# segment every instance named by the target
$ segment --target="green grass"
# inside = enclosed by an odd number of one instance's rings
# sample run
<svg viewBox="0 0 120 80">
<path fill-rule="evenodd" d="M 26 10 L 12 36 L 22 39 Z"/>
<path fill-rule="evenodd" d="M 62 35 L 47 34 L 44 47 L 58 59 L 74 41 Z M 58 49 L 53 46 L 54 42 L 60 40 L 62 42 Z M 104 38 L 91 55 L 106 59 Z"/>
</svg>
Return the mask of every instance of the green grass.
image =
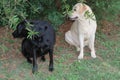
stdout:
<svg viewBox="0 0 120 80">
<path fill-rule="evenodd" d="M 22 42 L 17 40 L 19 39 L 17 39 L 13 41 L 10 39 L 3 38 L 3 41 L 4 39 L 5 43 L 9 43 L 12 45 L 10 46 L 6 46 L 4 43 L 4 45 L 10 50 L 6 51 L 6 54 L 12 55 L 11 49 L 14 53 L 13 55 L 18 55 L 15 57 L 13 57 L 6 59 L 0 61 L 0 80 L 119 80 L 120 78 L 120 36 L 120 32 L 115 32 L 117 33 L 113 34 L 110 36 L 108 36 L 102 33 L 97 33 L 96 36 L 96 42 L 95 47 L 96 45 L 96 51 L 97 57 L 96 59 L 92 59 L 90 56 L 90 52 L 85 52 L 85 57 L 88 57 L 87 59 L 85 58 L 83 60 L 79 61 L 77 59 L 79 52 L 76 52 L 74 47 L 63 46 L 59 46 L 55 47 L 54 56 L 54 66 L 55 70 L 53 72 L 49 72 L 48 70 L 48 66 L 49 62 L 48 55 L 46 57 L 46 61 L 44 62 L 40 61 L 40 59 L 38 59 L 38 73 L 34 74 L 32 74 L 32 65 L 26 62 L 25 58 L 19 56 L 21 53 L 19 49 L 20 49 L 20 44 L 17 48 L 16 50 L 16 47 L 14 52 L 14 48 L 17 45 L 13 45 L 17 42 L 21 43 Z M 117 35 L 116 37 L 112 38 L 113 37 L 110 37 L 115 35 Z M 0 55 L 1 57 L 1 53 Z"/>
<path fill-rule="evenodd" d="M 39 63 L 39 71 L 38 73 L 33 75 L 31 72 L 32 66 L 33 65 L 28 64 L 24 58 L 20 59 L 21 58 L 17 58 L 0 61 L 0 75 L 3 75 L 4 77 L 0 79 L 1 80 L 119 80 L 120 78 L 120 44 L 119 46 L 120 41 L 114 41 L 110 40 L 108 41 L 104 40 L 106 41 L 99 41 L 99 43 L 100 45 L 105 47 L 105 49 L 98 48 L 96 53 L 99 57 L 95 59 L 89 58 L 91 59 L 84 59 L 79 62 L 77 59 L 76 53 L 77 52 L 73 50 L 73 51 L 69 49 L 65 49 L 59 46 L 57 50 L 55 50 L 55 56 L 57 56 L 58 57 L 54 58 L 54 65 L 55 69 L 53 72 L 49 72 L 48 69 L 48 64 L 49 60 L 47 58 L 46 62 L 42 62 L 38 61 Z M 90 55 L 86 55 L 88 56 L 90 56 Z"/>
</svg>

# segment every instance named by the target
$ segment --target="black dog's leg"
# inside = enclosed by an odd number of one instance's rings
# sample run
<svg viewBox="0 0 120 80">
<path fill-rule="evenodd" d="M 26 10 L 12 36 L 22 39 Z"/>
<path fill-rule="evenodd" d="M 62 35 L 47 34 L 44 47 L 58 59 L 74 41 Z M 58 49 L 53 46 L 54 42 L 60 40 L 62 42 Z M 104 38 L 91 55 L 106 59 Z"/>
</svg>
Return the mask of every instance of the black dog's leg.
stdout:
<svg viewBox="0 0 120 80">
<path fill-rule="evenodd" d="M 32 63 L 32 61 L 29 57 L 29 53 L 26 52 L 26 48 L 25 50 L 24 44 L 22 44 L 22 53 L 25 58 L 26 58 L 28 63 Z"/>
<path fill-rule="evenodd" d="M 33 49 L 33 66 L 32 73 L 33 73 L 37 71 L 38 71 L 37 58 L 36 53 L 36 49 Z"/>
<path fill-rule="evenodd" d="M 45 56 L 42 56 L 41 59 L 43 61 L 45 61 Z"/>
<path fill-rule="evenodd" d="M 49 64 L 49 71 L 53 71 L 54 70 L 53 63 L 53 49 L 50 49 L 49 52 L 50 61 Z"/>
</svg>

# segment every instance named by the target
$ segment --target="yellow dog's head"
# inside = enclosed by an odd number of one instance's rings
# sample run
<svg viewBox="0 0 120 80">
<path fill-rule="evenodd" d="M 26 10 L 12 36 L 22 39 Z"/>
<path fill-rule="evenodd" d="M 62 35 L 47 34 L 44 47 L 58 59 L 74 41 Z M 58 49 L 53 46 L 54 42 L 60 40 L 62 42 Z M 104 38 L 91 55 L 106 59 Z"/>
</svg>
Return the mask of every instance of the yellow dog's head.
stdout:
<svg viewBox="0 0 120 80">
<path fill-rule="evenodd" d="M 76 3 L 74 7 L 73 5 L 73 8 L 69 15 L 69 18 L 72 20 L 76 20 L 83 19 L 84 15 L 84 13 L 88 10 L 88 6 L 82 3 L 77 3 L 77 5 Z"/>
</svg>

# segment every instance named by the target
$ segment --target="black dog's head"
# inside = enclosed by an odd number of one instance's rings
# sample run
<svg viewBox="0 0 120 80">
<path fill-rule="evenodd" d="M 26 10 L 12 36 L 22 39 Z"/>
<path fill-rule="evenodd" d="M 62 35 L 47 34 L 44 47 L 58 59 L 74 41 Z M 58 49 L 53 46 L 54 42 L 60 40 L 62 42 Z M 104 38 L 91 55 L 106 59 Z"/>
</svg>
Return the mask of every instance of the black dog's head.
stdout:
<svg viewBox="0 0 120 80">
<path fill-rule="evenodd" d="M 14 38 L 19 38 L 26 37 L 27 36 L 27 32 L 28 32 L 26 29 L 26 24 L 25 26 L 26 22 L 27 21 L 23 21 L 18 24 L 16 29 L 12 34 Z"/>
<path fill-rule="evenodd" d="M 16 29 L 12 34 L 14 38 L 18 38 L 27 37 L 28 35 L 28 30 L 26 29 L 26 25 L 28 22 L 33 26 L 28 26 L 34 31 L 38 32 L 40 33 L 36 36 L 41 37 L 42 34 L 43 36 L 44 32 L 48 29 L 48 26 L 46 22 L 44 21 L 38 21 L 40 20 L 36 21 L 27 21 L 25 20 L 23 21 L 18 24 Z M 37 35 L 32 35 L 35 36 Z"/>
</svg>

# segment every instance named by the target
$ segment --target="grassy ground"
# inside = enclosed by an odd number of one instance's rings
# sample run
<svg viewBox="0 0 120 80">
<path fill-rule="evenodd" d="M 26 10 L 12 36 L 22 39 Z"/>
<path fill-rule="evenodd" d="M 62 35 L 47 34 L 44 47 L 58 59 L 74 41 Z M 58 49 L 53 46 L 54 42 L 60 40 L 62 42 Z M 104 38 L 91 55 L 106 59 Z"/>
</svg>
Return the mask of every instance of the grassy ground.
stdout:
<svg viewBox="0 0 120 80">
<path fill-rule="evenodd" d="M 71 23 L 69 22 L 66 23 L 61 26 L 61 28 L 57 34 L 57 41 L 55 46 L 54 55 L 54 66 L 55 70 L 53 72 L 49 72 L 48 70 L 49 58 L 47 54 L 46 57 L 46 62 L 41 62 L 43 61 L 38 60 L 38 73 L 33 75 L 32 72 L 32 65 L 26 62 L 25 58 L 22 56 L 20 50 L 21 50 L 20 46 L 21 42 L 21 39 L 13 39 L 11 33 L 13 31 L 10 31 L 4 28 L 0 28 L 0 80 L 119 80 L 120 78 L 120 27 L 116 27 L 119 26 L 120 26 L 120 24 L 117 25 L 117 26 L 110 23 L 106 21 L 105 22 L 103 21 L 102 25 L 99 26 L 96 36 L 96 40 L 95 45 L 97 57 L 96 59 L 92 59 L 90 56 L 90 52 L 89 52 L 88 48 L 85 48 L 85 55 L 84 59 L 79 62 L 77 59 L 79 52 L 76 52 L 75 48 L 73 46 L 69 46 L 64 40 L 64 32 L 66 32 L 70 27 Z"/>
</svg>

